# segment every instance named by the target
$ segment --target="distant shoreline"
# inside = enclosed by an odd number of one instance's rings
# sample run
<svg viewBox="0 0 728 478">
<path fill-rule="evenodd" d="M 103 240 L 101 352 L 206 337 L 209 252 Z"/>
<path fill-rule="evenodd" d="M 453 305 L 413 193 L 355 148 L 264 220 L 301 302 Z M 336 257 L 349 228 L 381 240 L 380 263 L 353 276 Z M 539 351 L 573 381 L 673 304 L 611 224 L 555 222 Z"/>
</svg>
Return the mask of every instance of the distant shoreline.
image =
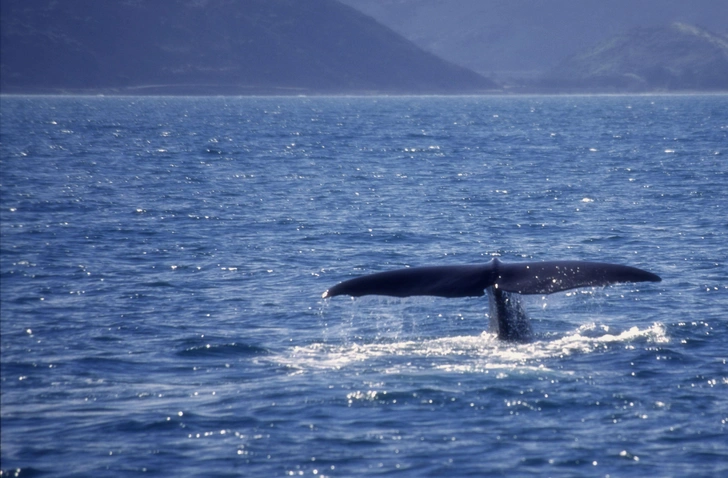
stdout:
<svg viewBox="0 0 728 478">
<path fill-rule="evenodd" d="M 173 91 L 157 90 L 153 91 L 143 88 L 90 90 L 52 89 L 34 90 L 14 89 L 10 91 L 0 91 L 0 96 L 14 96 L 93 97 L 286 97 L 290 98 L 297 97 L 456 97 L 483 96 L 512 97 L 545 96 L 719 96 L 728 95 L 728 90 L 688 90 L 616 91 L 594 90 L 587 91 L 565 90 L 555 91 L 551 90 L 527 89 L 517 90 L 488 90 L 468 92 L 407 92 L 371 91 L 330 92 L 288 88 L 277 88 L 254 90 L 239 92 L 228 90 L 224 92 L 200 91 Z"/>
</svg>

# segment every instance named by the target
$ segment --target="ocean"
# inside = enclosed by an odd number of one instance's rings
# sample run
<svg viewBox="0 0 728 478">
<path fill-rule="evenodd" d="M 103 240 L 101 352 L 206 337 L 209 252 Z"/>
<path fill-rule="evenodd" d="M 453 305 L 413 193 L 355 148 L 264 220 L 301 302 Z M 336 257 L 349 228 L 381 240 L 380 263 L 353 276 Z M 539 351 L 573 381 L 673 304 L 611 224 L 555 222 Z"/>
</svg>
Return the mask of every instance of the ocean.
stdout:
<svg viewBox="0 0 728 478">
<path fill-rule="evenodd" d="M 652 96 L 396 97 L 0 97 L 1 462 L 2 476 L 395 476 L 727 476 L 728 461 L 728 96 Z M 659 275 L 663 282 L 590 287 L 542 296 L 522 296 L 536 335 L 527 343 L 501 342 L 488 332 L 488 298 L 321 297 L 323 292 L 340 281 L 369 273 L 411 266 L 485 263 L 494 257 L 502 261 L 581 260 L 633 265 Z"/>
</svg>

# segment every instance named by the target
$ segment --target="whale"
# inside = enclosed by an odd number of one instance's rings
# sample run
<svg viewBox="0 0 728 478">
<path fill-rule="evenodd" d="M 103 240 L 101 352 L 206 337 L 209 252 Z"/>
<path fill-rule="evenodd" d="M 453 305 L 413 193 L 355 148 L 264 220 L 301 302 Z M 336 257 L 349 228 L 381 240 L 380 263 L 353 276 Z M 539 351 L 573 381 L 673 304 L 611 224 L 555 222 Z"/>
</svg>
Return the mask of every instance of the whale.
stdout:
<svg viewBox="0 0 728 478">
<path fill-rule="evenodd" d="M 506 263 L 495 258 L 483 264 L 411 267 L 375 273 L 354 278 L 341 282 L 325 291 L 321 297 L 326 299 L 342 295 L 357 297 L 369 295 L 383 295 L 403 298 L 413 296 L 433 296 L 449 298 L 476 297 L 487 295 L 489 299 L 489 328 L 499 339 L 507 341 L 529 341 L 532 337 L 532 330 L 529 319 L 519 299 L 520 295 L 538 294 L 543 295 L 583 287 L 598 287 L 627 282 L 658 282 L 662 280 L 658 275 L 635 267 L 608 263 L 568 260 L 533 262 Z"/>
</svg>

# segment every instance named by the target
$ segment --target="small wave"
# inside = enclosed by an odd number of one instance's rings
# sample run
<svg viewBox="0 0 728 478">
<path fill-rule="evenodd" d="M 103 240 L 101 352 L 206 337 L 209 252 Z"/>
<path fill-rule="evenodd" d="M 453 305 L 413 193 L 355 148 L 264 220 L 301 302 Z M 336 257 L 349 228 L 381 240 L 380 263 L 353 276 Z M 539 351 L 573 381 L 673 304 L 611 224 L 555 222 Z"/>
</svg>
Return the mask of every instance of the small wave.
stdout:
<svg viewBox="0 0 728 478">
<path fill-rule="evenodd" d="M 229 343 L 227 344 L 206 344 L 197 346 L 189 347 L 179 352 L 178 355 L 185 357 L 192 357 L 196 358 L 207 357 L 219 357 L 242 356 L 264 355 L 270 353 L 267 349 L 258 346 L 242 343 Z"/>
<path fill-rule="evenodd" d="M 38 468 L 30 467 L 21 467 L 23 468 L 7 469 L 0 469 L 0 476 L 3 477 L 7 476 L 10 477 L 29 477 L 42 476 L 46 475 L 49 471 Z"/>
<path fill-rule="evenodd" d="M 158 281 L 148 282 L 142 283 L 143 286 L 148 287 L 175 287 L 173 284 L 167 281 L 160 280 Z"/>
<path fill-rule="evenodd" d="M 555 339 L 546 338 L 523 344 L 499 341 L 495 335 L 486 332 L 473 336 L 457 336 L 433 339 L 384 342 L 339 344 L 319 343 L 291 348 L 289 355 L 272 357 L 275 361 L 296 372 L 302 372 L 308 369 L 335 370 L 357 365 L 373 363 L 382 358 L 389 360 L 374 366 L 382 366 L 386 371 L 395 372 L 409 368 L 420 368 L 427 367 L 439 370 L 459 372 L 485 372 L 495 369 L 513 368 L 546 370 L 544 360 L 580 354 L 586 354 L 608 349 L 613 343 L 629 343 L 642 340 L 651 343 L 669 343 L 665 328 L 662 324 L 656 323 L 646 328 L 633 327 L 619 332 L 612 331 L 609 327 L 592 324 L 582 326 L 574 332 Z"/>
</svg>

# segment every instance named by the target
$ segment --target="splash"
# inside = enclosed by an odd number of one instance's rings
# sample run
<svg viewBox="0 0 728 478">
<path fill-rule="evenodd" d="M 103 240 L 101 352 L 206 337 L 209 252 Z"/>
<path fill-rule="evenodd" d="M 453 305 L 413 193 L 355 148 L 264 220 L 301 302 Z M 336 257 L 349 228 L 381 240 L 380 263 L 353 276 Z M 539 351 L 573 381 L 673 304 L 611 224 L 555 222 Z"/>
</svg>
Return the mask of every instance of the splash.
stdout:
<svg viewBox="0 0 728 478">
<path fill-rule="evenodd" d="M 430 339 L 381 341 L 369 343 L 351 343 L 343 344 L 319 343 L 291 348 L 289 354 L 271 357 L 278 363 L 287 367 L 295 374 L 311 370 L 338 370 L 350 367 L 378 369 L 385 373 L 396 373 L 408 369 L 430 369 L 457 372 L 488 372 L 492 370 L 512 369 L 527 370 L 533 369 L 547 370 L 549 361 L 574 355 L 595 353 L 619 346 L 634 348 L 641 343 L 665 343 L 670 342 L 663 324 L 657 323 L 645 328 L 634 327 L 618 332 L 608 326 L 591 323 L 580 327 L 573 332 L 558 338 L 547 337 L 528 343 L 516 343 L 499 341 L 495 335 L 487 332 L 472 336 L 458 336 Z"/>
</svg>

